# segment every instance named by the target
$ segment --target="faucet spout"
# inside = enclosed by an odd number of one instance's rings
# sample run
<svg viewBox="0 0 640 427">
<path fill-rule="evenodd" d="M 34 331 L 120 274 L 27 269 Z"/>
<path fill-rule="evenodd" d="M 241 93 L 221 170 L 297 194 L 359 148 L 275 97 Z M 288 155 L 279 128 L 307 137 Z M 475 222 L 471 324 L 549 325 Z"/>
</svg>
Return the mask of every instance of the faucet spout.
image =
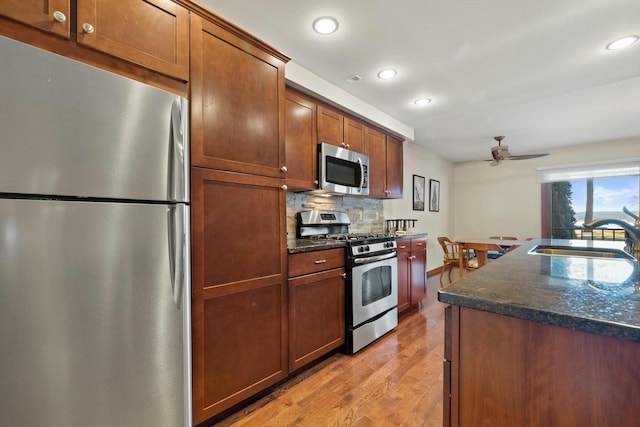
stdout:
<svg viewBox="0 0 640 427">
<path fill-rule="evenodd" d="M 635 226 L 633 226 L 623 220 L 615 219 L 597 219 L 583 224 L 583 228 L 591 229 L 605 225 L 614 224 L 622 228 L 626 231 L 626 238 L 625 240 L 626 244 L 625 251 L 626 251 L 640 261 L 640 222 L 635 215 L 631 215 L 636 219 Z M 626 214 L 629 213 L 625 206 L 624 210 Z"/>
</svg>

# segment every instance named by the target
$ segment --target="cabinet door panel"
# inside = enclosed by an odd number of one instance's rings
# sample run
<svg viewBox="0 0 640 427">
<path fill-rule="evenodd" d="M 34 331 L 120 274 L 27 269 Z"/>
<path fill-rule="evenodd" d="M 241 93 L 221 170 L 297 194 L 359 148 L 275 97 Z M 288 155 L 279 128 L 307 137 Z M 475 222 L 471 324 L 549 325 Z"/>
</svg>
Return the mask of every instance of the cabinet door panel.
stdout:
<svg viewBox="0 0 640 427">
<path fill-rule="evenodd" d="M 349 150 L 364 153 L 364 149 L 365 129 L 364 125 L 360 122 L 351 119 L 345 116 L 344 121 L 344 141 L 347 145 Z"/>
<path fill-rule="evenodd" d="M 410 288 L 411 284 L 410 269 L 410 263 L 409 259 L 410 253 L 407 251 L 398 251 L 398 313 L 410 308 L 411 303 L 410 298 Z"/>
<path fill-rule="evenodd" d="M 318 108 L 318 142 L 321 142 L 339 146 L 344 142 L 343 135 L 343 116 L 336 111 L 327 107 L 320 105 Z"/>
<path fill-rule="evenodd" d="M 420 250 L 411 252 L 412 259 L 411 260 L 411 304 L 412 306 L 417 304 L 426 297 L 426 250 Z"/>
<path fill-rule="evenodd" d="M 299 368 L 343 344 L 345 340 L 345 281 L 343 277 L 344 268 L 313 274 L 289 280 L 289 297 L 290 357 L 289 366 L 291 371 Z"/>
<path fill-rule="evenodd" d="M 280 107 L 284 105 L 284 63 L 250 44 L 237 39 L 214 24 L 194 16 L 192 20 L 192 96 L 191 100 L 192 114 L 192 165 L 275 177 L 283 177 L 280 167 L 284 165 L 284 114 L 279 114 Z"/>
<path fill-rule="evenodd" d="M 40 29 L 63 37 L 69 40 L 70 36 L 70 0 L 2 0 L 0 3 L 0 14 Z M 54 12 L 58 12 L 63 14 L 65 19 L 63 23 L 54 19 Z"/>
<path fill-rule="evenodd" d="M 284 352 L 280 341 L 285 341 L 283 334 L 286 330 L 283 326 L 281 314 L 283 310 L 282 283 L 277 282 L 242 292 L 236 292 L 204 300 L 203 330 L 204 380 L 203 400 L 204 408 L 215 408 L 217 412 L 239 402 L 285 376 L 287 371 L 283 363 Z"/>
<path fill-rule="evenodd" d="M 194 420 L 196 424 L 249 397 L 286 376 L 288 359 L 287 349 L 286 266 L 285 193 L 280 187 L 283 180 L 228 172 L 192 168 L 192 316 L 193 352 L 193 394 Z"/>
<path fill-rule="evenodd" d="M 401 141 L 388 135 L 387 140 L 387 197 L 392 198 L 403 198 L 403 147 Z"/>
<path fill-rule="evenodd" d="M 77 35 L 79 43 L 152 69 L 164 74 L 187 81 L 189 76 L 189 11 L 169 0 L 123 0 L 115 2 L 111 0 L 77 0 Z M 93 31 L 87 31 L 86 25 L 92 26 Z"/>
<path fill-rule="evenodd" d="M 369 197 L 386 197 L 386 173 L 387 165 L 386 142 L 386 136 L 382 133 L 376 130 L 370 128 L 366 128 L 365 133 L 365 153 L 369 158 Z"/>
<path fill-rule="evenodd" d="M 303 190 L 312 190 L 316 188 L 317 168 L 316 104 L 287 90 L 285 105 L 285 164 L 288 170 L 286 174 L 287 185 L 292 189 Z"/>
</svg>

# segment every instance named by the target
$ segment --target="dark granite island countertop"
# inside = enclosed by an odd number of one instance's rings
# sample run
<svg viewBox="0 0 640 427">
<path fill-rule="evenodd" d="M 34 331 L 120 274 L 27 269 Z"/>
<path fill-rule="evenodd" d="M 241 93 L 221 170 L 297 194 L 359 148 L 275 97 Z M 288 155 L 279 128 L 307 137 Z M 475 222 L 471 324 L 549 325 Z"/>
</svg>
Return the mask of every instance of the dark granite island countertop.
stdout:
<svg viewBox="0 0 640 427">
<path fill-rule="evenodd" d="M 465 274 L 463 278 L 439 290 L 438 298 L 441 302 L 607 336 L 640 342 L 640 265 L 637 261 L 613 259 L 539 255 L 527 253 L 537 245 L 560 245 L 603 247 L 623 249 L 623 242 L 537 239 L 529 242 L 477 271 Z"/>
</svg>

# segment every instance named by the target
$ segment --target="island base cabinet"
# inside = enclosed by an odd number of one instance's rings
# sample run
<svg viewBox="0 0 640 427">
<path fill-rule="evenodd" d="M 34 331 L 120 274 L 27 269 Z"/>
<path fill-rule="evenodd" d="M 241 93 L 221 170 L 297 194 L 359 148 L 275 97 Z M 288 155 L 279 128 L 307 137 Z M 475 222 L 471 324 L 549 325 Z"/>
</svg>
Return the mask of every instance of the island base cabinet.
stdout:
<svg viewBox="0 0 640 427">
<path fill-rule="evenodd" d="M 555 326 L 453 305 L 450 317 L 444 317 L 447 323 L 445 343 L 450 340 L 451 426 L 495 425 L 534 426 L 584 426 L 588 425 L 637 426 L 640 419 L 640 406 L 637 401 L 640 394 L 640 343 Z"/>
</svg>

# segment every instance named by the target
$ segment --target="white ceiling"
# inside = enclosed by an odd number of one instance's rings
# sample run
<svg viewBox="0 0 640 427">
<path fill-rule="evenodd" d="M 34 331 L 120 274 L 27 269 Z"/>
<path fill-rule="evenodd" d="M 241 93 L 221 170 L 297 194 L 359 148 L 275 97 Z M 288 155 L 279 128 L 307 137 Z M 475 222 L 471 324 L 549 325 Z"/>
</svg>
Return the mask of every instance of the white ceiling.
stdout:
<svg viewBox="0 0 640 427">
<path fill-rule="evenodd" d="M 528 154 L 576 144 L 625 139 L 640 139 L 640 41 L 622 51 L 605 51 L 605 44 L 623 36 L 640 33 L 640 0 L 222 0 L 198 0 L 200 4 L 266 42 L 292 58 L 295 63 L 415 129 L 416 143 L 454 162 L 487 159 L 496 135 L 506 135 L 504 144 L 509 145 L 512 154 Z M 335 17 L 340 25 L 337 32 L 329 36 L 316 35 L 310 28 L 314 18 L 327 15 Z M 399 75 L 391 81 L 380 81 L 375 75 L 382 68 L 395 68 Z M 413 100 L 421 96 L 432 98 L 433 102 L 425 107 L 415 107 Z M 350 84 L 346 79 L 355 73 L 363 79 Z"/>
</svg>

